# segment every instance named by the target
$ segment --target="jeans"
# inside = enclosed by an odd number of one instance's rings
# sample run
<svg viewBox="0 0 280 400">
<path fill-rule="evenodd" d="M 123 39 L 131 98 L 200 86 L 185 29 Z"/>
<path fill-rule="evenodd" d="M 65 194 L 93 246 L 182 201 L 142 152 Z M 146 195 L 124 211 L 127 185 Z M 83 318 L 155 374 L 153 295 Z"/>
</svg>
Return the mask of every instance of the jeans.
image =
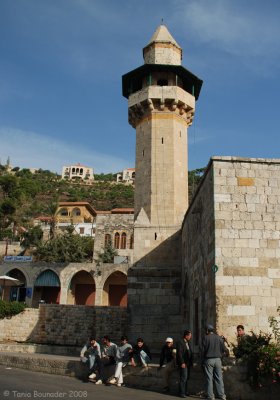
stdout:
<svg viewBox="0 0 280 400">
<path fill-rule="evenodd" d="M 209 358 L 204 360 L 204 369 L 206 377 L 206 381 L 207 385 L 206 389 L 207 395 L 207 399 L 214 399 L 213 386 L 213 380 L 214 380 L 217 392 L 218 398 L 221 399 L 225 400 L 226 398 L 224 390 L 224 386 L 222 372 L 222 366 L 221 359 L 219 358 Z"/>
<path fill-rule="evenodd" d="M 95 355 L 89 355 L 88 362 L 89 367 L 89 371 L 90 371 L 92 370 L 95 363 L 95 359 L 96 359 Z"/>
<path fill-rule="evenodd" d="M 141 364 L 142 365 L 146 365 L 150 363 L 151 361 L 151 360 L 144 350 L 141 350 L 139 354 L 138 356 L 138 354 L 134 356 L 136 362 Z"/>
<path fill-rule="evenodd" d="M 179 383 L 179 395 L 186 395 L 187 391 L 187 382 L 189 378 L 189 367 L 186 366 L 185 368 L 180 367 L 179 370 L 180 370 Z"/>
</svg>

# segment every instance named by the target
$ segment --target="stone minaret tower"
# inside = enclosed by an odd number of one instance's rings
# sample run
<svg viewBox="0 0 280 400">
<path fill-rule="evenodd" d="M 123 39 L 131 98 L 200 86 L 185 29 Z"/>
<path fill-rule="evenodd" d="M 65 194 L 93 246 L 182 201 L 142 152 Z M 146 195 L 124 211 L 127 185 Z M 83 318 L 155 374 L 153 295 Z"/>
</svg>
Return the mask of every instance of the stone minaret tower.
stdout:
<svg viewBox="0 0 280 400">
<path fill-rule="evenodd" d="M 145 64 L 123 76 L 123 95 L 128 98 L 129 114 L 129 122 L 136 130 L 135 224 L 134 231 L 134 265 L 151 267 L 166 266 L 178 266 L 180 255 L 178 233 L 188 206 L 187 130 L 188 126 L 192 124 L 195 108 L 195 101 L 199 95 L 202 81 L 190 72 L 181 66 L 182 50 L 164 25 L 160 25 L 143 51 L 144 60 Z"/>
</svg>

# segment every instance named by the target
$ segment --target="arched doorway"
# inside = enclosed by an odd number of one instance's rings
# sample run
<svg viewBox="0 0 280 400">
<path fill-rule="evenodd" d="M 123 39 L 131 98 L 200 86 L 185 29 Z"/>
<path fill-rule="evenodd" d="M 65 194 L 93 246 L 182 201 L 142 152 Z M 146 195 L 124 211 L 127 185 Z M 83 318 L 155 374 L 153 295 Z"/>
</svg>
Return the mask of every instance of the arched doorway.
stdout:
<svg viewBox="0 0 280 400">
<path fill-rule="evenodd" d="M 24 302 L 26 297 L 26 279 L 24 274 L 18 269 L 13 269 L 7 274 L 11 277 L 17 279 L 22 283 L 18 286 L 14 286 L 10 287 L 10 296 L 9 294 L 10 301 L 15 301 Z"/>
<path fill-rule="evenodd" d="M 60 298 L 60 281 L 58 275 L 54 271 L 50 270 L 45 270 L 38 276 L 36 280 L 34 285 L 33 306 L 37 306 L 40 301 L 44 302 L 48 304 L 59 304 Z"/>
<path fill-rule="evenodd" d="M 109 276 L 106 281 L 104 285 L 103 294 L 103 305 L 114 306 L 127 307 L 127 276 L 123 273 L 119 271 L 116 271 Z"/>
<path fill-rule="evenodd" d="M 72 278 L 70 285 L 70 292 L 68 297 L 68 301 L 72 304 L 81 305 L 95 305 L 95 295 L 96 289 L 94 280 L 90 273 L 86 271 L 78 271 Z"/>
</svg>

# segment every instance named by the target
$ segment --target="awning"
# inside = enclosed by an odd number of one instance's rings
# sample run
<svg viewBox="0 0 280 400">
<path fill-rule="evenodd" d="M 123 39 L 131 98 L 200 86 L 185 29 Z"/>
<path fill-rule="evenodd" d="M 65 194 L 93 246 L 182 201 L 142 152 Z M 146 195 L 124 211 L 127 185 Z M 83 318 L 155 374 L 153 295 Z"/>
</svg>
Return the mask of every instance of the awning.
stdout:
<svg viewBox="0 0 280 400">
<path fill-rule="evenodd" d="M 60 287 L 60 281 L 58 277 L 53 271 L 49 270 L 47 270 L 40 274 L 36 280 L 34 285 L 35 287 L 42 286 L 56 287 Z"/>
</svg>

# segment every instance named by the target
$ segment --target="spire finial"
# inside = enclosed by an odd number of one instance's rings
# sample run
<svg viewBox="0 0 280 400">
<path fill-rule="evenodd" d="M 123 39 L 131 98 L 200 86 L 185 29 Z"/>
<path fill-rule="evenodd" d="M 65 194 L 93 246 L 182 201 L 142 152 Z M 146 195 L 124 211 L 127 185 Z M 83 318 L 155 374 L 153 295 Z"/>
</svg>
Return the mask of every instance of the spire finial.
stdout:
<svg viewBox="0 0 280 400">
<path fill-rule="evenodd" d="M 163 18 L 161 18 L 161 25 L 163 25 Z"/>
</svg>

